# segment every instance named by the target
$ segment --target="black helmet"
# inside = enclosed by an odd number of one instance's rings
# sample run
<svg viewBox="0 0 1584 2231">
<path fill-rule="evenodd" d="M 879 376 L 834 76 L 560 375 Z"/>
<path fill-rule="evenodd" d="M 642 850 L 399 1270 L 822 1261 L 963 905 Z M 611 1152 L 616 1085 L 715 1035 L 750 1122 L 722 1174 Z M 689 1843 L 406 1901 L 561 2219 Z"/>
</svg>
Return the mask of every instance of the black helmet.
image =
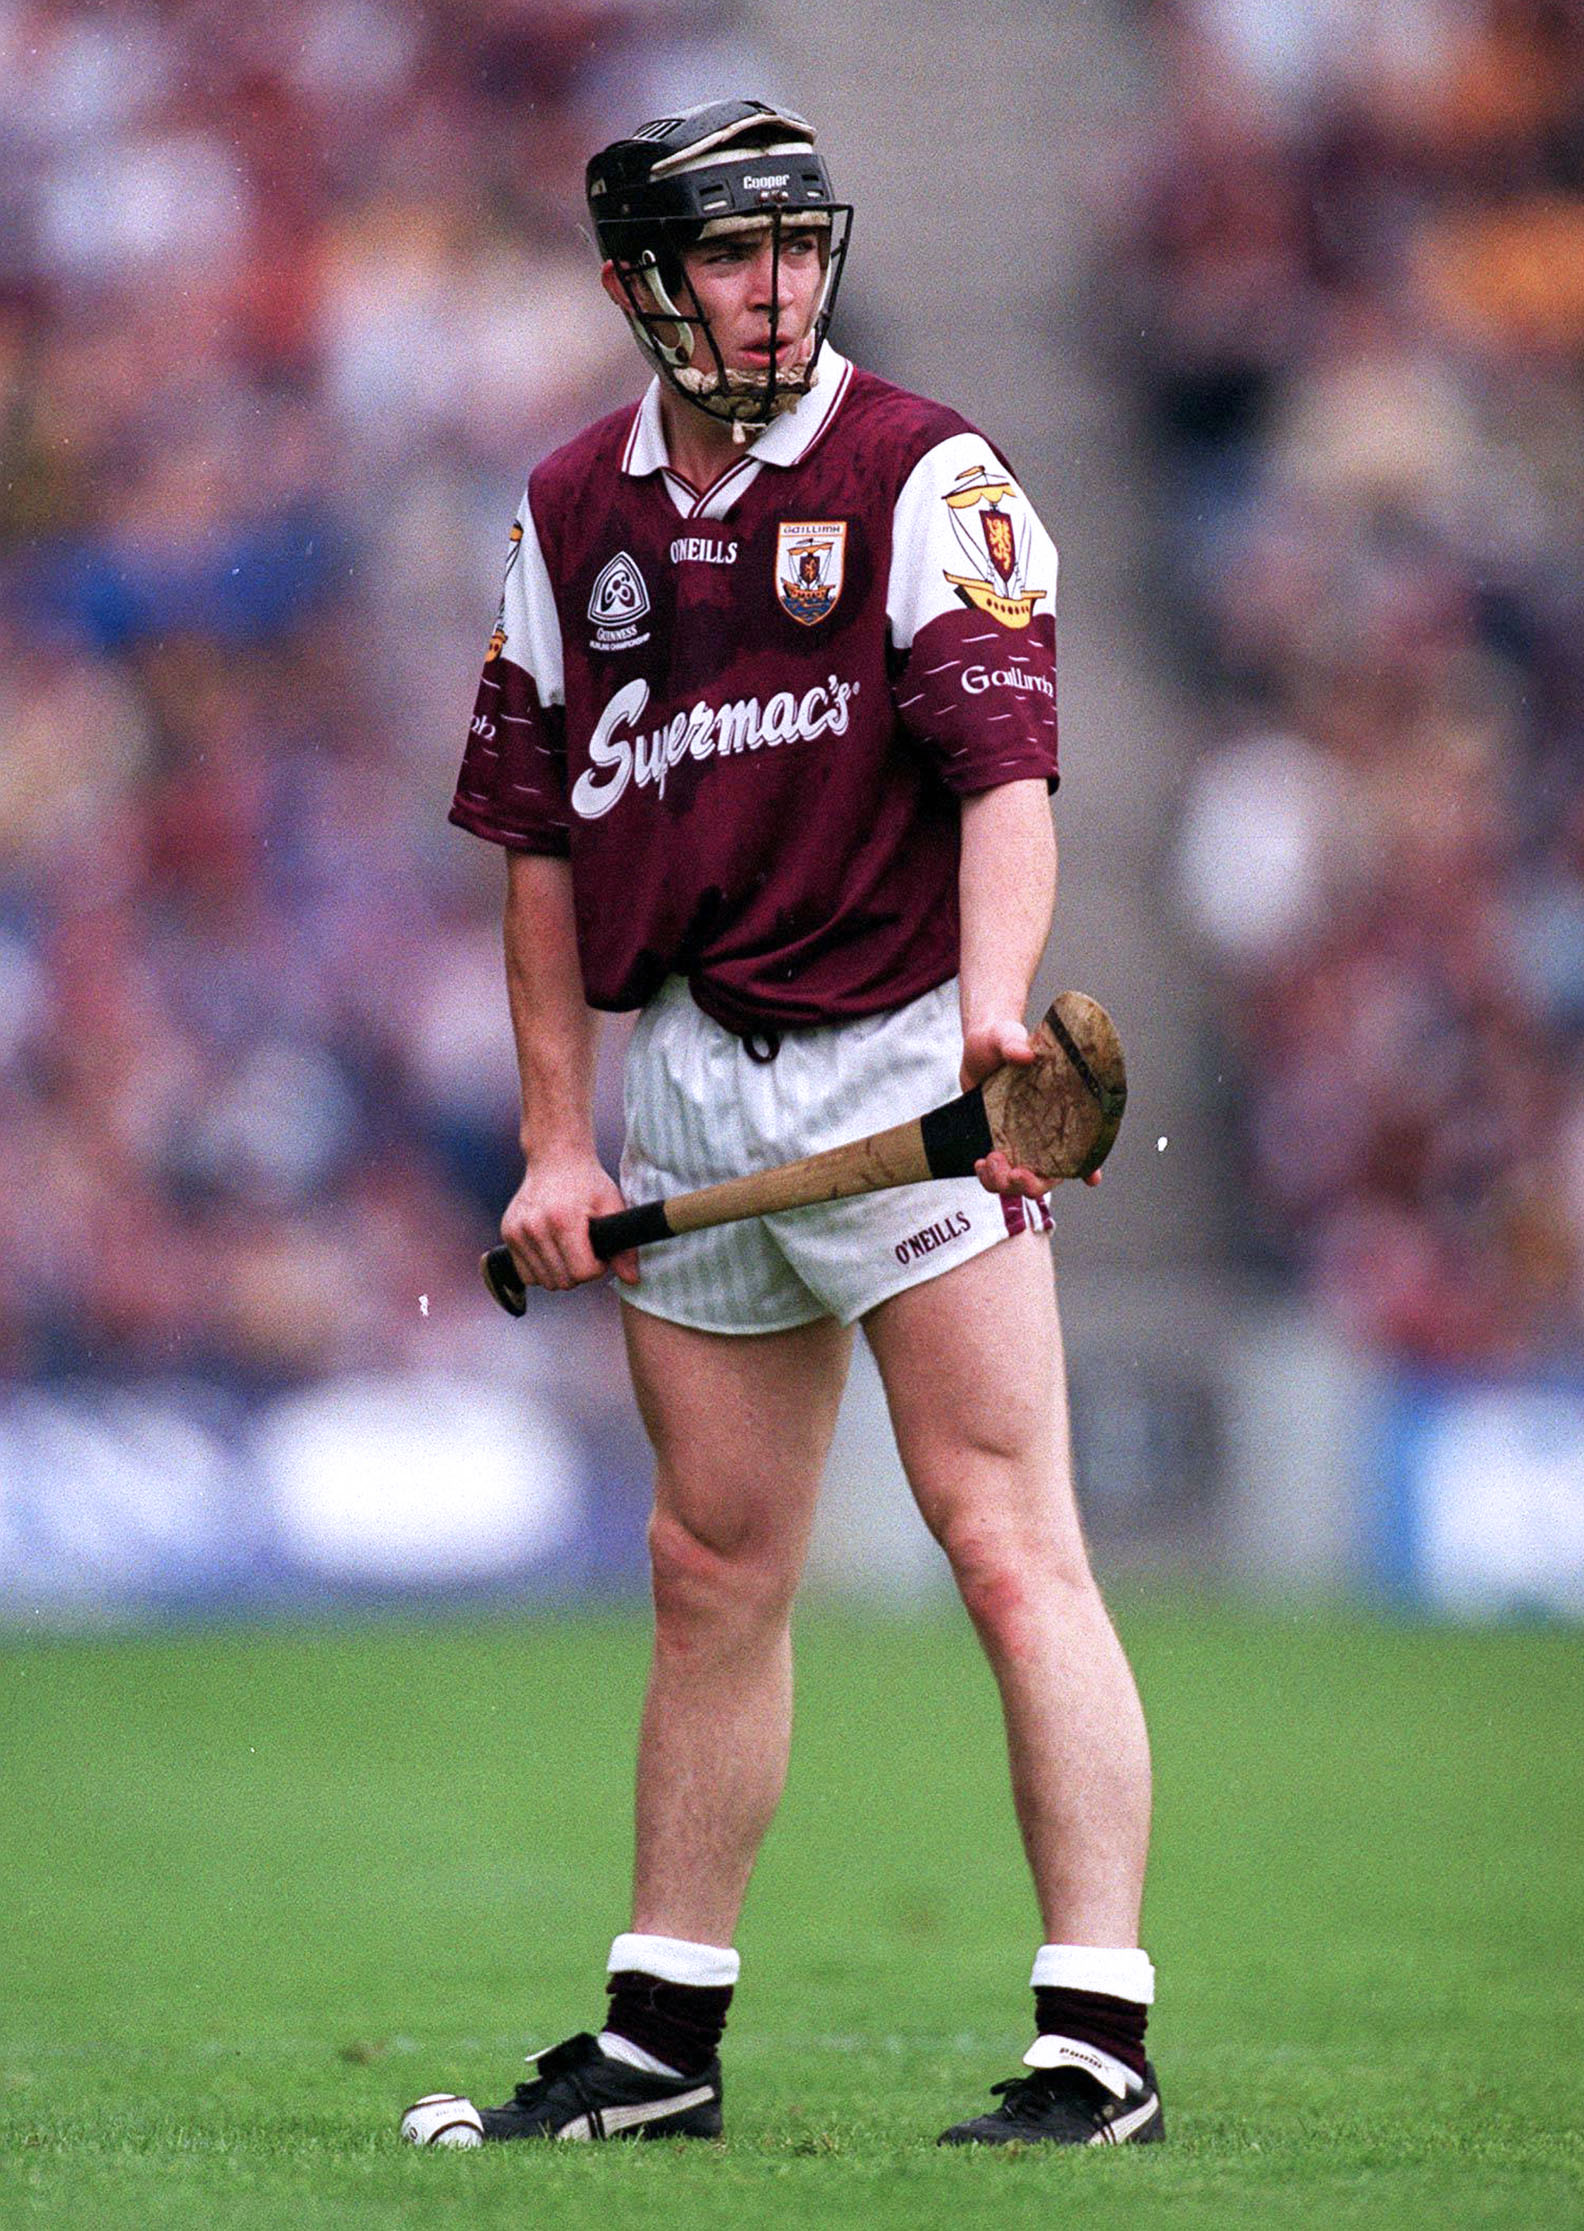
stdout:
<svg viewBox="0 0 1584 2231">
<path fill-rule="evenodd" d="M 704 104 L 678 116 L 654 120 L 596 153 L 587 166 L 586 192 L 596 240 L 618 275 L 636 336 L 665 379 L 688 400 L 711 415 L 742 426 L 763 425 L 808 389 L 833 308 L 846 252 L 852 207 L 836 202 L 809 123 L 792 112 L 747 99 Z M 727 369 L 707 320 L 695 304 L 683 309 L 683 251 L 708 232 L 767 226 L 776 259 L 784 223 L 828 228 L 830 237 L 825 285 L 804 364 L 784 373 L 775 365 L 775 289 L 771 305 L 771 360 L 765 378 Z M 693 334 L 703 333 L 714 367 L 693 364 Z"/>
</svg>

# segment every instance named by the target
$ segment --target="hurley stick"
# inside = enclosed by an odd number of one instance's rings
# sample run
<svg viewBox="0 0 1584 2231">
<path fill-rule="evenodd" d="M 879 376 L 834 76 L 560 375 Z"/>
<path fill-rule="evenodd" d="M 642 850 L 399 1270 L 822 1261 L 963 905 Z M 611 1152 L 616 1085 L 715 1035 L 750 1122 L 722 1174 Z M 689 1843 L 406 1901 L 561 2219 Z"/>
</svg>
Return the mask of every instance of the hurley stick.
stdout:
<svg viewBox="0 0 1584 2231">
<path fill-rule="evenodd" d="M 665 1200 L 645 1203 L 589 1220 L 590 1245 L 601 1260 L 701 1228 L 934 1179 L 971 1176 L 978 1161 L 998 1148 L 1013 1166 L 1031 1169 L 1047 1183 L 1087 1176 L 1101 1166 L 1116 1136 L 1126 1103 L 1125 1067 L 1117 1032 L 1105 1010 L 1081 992 L 1059 994 L 1031 1039 L 1036 1058 L 1031 1065 L 1004 1065 L 974 1089 L 924 1115 L 836 1148 Z M 501 1245 L 483 1256 L 480 1267 L 492 1295 L 514 1316 L 526 1310 L 526 1290 L 509 1250 Z"/>
</svg>

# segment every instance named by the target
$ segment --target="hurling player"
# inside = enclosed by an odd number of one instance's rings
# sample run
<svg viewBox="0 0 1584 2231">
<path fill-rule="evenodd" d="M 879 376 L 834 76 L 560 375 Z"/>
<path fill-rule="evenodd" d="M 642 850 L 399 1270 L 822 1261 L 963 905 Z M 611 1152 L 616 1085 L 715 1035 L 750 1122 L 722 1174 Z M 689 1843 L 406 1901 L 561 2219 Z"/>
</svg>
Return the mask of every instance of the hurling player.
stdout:
<svg viewBox="0 0 1584 2231">
<path fill-rule="evenodd" d="M 538 465 L 520 510 L 451 818 L 505 851 L 507 979 L 523 1089 L 524 1178 L 501 1227 L 525 1282 L 555 1292 L 604 1275 L 588 1243 L 589 1217 L 814 1152 L 912 1116 L 1032 1053 L 1023 1018 L 1056 892 L 1055 552 L 999 450 L 963 418 L 846 362 L 825 340 L 850 226 L 806 121 L 742 99 L 651 122 L 593 157 L 586 182 L 605 289 L 654 369 L 648 392 Z M 692 1234 L 616 1262 L 635 1395 L 655 1451 L 653 1663 L 639 1741 L 634 1909 L 610 1950 L 604 2024 L 549 2049 L 502 2107 L 430 2094 L 402 2122 L 416 2143 L 716 2135 L 722 2128 L 719 2048 L 740 1964 L 732 1942 L 755 1857 L 782 1790 L 792 1727 L 789 1620 L 856 1326 L 876 1358 L 913 1495 L 946 1556 L 1001 1690 L 1015 1804 L 1040 1914 L 1033 2045 L 995 2107 L 944 2132 L 948 2143 L 1155 2141 L 1164 2125 L 1144 2036 L 1155 1976 L 1137 1938 L 1149 1823 L 1148 1743 L 1134 1683 L 1088 1566 L 1074 1499 L 1048 1208 L 1035 1175 L 991 1153 L 974 1178 L 896 1190 Z M 620 1190 L 597 1161 L 590 1117 L 598 1013 L 634 1009 Z"/>
</svg>

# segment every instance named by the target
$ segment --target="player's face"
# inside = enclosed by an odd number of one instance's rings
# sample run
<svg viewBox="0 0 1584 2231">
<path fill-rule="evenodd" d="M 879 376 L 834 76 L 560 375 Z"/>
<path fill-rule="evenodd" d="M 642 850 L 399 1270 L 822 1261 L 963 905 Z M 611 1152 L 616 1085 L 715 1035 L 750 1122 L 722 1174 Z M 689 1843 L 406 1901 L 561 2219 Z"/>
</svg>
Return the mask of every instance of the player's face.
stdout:
<svg viewBox="0 0 1584 2231">
<path fill-rule="evenodd" d="M 805 358 L 825 279 L 827 234 L 821 227 L 782 226 L 779 255 L 773 255 L 770 228 L 704 240 L 683 255 L 684 276 L 697 306 L 707 319 L 727 370 L 763 376 L 769 372 L 773 305 L 777 372 L 785 374 Z M 702 333 L 695 337 L 693 363 L 711 369 L 714 361 Z"/>
</svg>

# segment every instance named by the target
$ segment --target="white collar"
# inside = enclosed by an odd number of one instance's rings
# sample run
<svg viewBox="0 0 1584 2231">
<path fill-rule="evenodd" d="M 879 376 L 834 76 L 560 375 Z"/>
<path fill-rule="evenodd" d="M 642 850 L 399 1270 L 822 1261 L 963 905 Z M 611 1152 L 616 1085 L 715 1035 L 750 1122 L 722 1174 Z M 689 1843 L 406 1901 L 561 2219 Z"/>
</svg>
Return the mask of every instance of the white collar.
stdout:
<svg viewBox="0 0 1584 2231">
<path fill-rule="evenodd" d="M 846 390 L 853 367 L 827 343 L 818 360 L 814 385 L 791 409 L 777 416 L 755 439 L 742 448 L 738 461 L 789 467 L 800 461 L 827 425 Z M 656 374 L 645 393 L 635 415 L 622 460 L 622 471 L 633 478 L 671 470 L 660 411 L 661 380 Z M 735 473 L 736 465 L 728 467 L 722 477 Z"/>
</svg>

